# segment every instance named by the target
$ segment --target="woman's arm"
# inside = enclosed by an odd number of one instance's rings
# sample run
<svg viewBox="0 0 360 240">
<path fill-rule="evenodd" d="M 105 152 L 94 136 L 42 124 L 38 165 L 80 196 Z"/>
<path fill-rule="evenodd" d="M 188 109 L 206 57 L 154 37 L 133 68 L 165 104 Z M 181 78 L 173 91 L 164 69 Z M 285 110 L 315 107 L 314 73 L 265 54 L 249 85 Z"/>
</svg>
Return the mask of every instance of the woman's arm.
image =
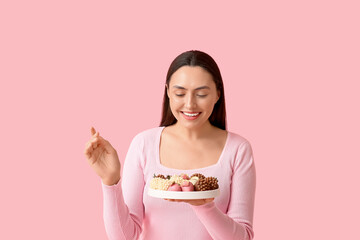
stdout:
<svg viewBox="0 0 360 240">
<path fill-rule="evenodd" d="M 110 186 L 106 185 L 102 182 L 103 198 L 103 214 L 105 227 L 108 238 L 112 240 L 138 239 L 142 230 L 143 212 L 143 204 L 142 200 L 143 196 L 144 180 L 141 162 L 141 143 L 138 136 L 136 136 L 131 143 L 125 159 L 121 181 L 114 185 Z"/>
<path fill-rule="evenodd" d="M 234 166 L 230 194 L 231 193 L 229 207 L 226 215 L 217 208 L 214 202 L 212 202 L 199 206 L 191 206 L 213 239 L 225 239 L 229 240 L 233 239 L 242 240 L 251 240 L 255 236 L 252 228 L 254 205 L 255 196 L 256 178 L 255 168 L 251 146 L 248 142 L 245 142 L 239 147 Z"/>
</svg>

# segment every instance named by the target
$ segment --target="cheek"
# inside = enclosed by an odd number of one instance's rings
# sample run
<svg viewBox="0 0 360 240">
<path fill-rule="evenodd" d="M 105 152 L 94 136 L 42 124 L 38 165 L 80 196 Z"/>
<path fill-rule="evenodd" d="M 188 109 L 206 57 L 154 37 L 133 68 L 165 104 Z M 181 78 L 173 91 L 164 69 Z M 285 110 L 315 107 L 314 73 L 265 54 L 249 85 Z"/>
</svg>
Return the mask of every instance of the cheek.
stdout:
<svg viewBox="0 0 360 240">
<path fill-rule="evenodd" d="M 202 106 L 207 109 L 212 109 L 213 108 L 215 104 L 213 100 L 205 100 L 202 102 Z"/>
<path fill-rule="evenodd" d="M 182 102 L 181 98 L 170 98 L 170 103 L 174 105 L 178 105 Z"/>
<path fill-rule="evenodd" d="M 176 98 L 172 101 L 176 104 L 178 104 L 182 101 L 180 99 L 176 99 Z"/>
<path fill-rule="evenodd" d="M 171 110 L 174 111 L 176 111 L 181 105 L 180 101 L 179 100 L 174 98 L 170 98 L 169 101 Z"/>
<path fill-rule="evenodd" d="M 207 110 L 209 113 L 213 111 L 214 105 L 210 104 L 209 104 L 206 109 L 207 109 Z"/>
</svg>

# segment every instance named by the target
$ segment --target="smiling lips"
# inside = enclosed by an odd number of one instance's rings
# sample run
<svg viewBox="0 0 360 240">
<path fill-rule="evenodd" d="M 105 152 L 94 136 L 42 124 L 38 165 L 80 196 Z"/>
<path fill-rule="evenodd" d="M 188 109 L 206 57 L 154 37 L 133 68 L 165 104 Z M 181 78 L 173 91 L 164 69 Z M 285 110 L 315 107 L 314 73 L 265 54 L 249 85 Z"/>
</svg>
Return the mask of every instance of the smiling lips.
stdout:
<svg viewBox="0 0 360 240">
<path fill-rule="evenodd" d="M 185 119 L 189 120 L 193 120 L 197 119 L 201 112 L 181 112 L 183 115 Z"/>
</svg>

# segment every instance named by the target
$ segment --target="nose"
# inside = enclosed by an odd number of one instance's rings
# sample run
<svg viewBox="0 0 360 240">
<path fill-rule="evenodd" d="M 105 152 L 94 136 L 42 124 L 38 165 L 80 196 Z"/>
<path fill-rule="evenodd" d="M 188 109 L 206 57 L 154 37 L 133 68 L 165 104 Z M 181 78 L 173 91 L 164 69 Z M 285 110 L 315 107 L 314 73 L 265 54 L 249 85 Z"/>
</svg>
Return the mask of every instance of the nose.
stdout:
<svg viewBox="0 0 360 240">
<path fill-rule="evenodd" d="M 190 109 L 194 109 L 196 106 L 196 99 L 192 94 L 188 94 L 187 99 L 186 97 L 185 107 L 190 110 Z"/>
</svg>

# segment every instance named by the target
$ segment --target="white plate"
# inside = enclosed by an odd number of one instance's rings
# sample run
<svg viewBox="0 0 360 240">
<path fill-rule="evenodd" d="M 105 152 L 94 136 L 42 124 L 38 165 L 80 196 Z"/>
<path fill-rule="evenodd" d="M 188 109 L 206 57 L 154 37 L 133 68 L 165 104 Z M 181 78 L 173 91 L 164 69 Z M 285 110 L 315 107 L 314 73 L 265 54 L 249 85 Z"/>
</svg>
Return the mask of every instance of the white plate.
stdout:
<svg viewBox="0 0 360 240">
<path fill-rule="evenodd" d="M 220 190 L 219 188 L 214 190 L 204 191 L 192 191 L 188 192 L 176 191 L 169 191 L 157 190 L 150 188 L 148 190 L 148 195 L 154 197 L 158 198 L 173 199 L 200 199 L 213 198 L 219 195 L 220 194 Z"/>
</svg>

